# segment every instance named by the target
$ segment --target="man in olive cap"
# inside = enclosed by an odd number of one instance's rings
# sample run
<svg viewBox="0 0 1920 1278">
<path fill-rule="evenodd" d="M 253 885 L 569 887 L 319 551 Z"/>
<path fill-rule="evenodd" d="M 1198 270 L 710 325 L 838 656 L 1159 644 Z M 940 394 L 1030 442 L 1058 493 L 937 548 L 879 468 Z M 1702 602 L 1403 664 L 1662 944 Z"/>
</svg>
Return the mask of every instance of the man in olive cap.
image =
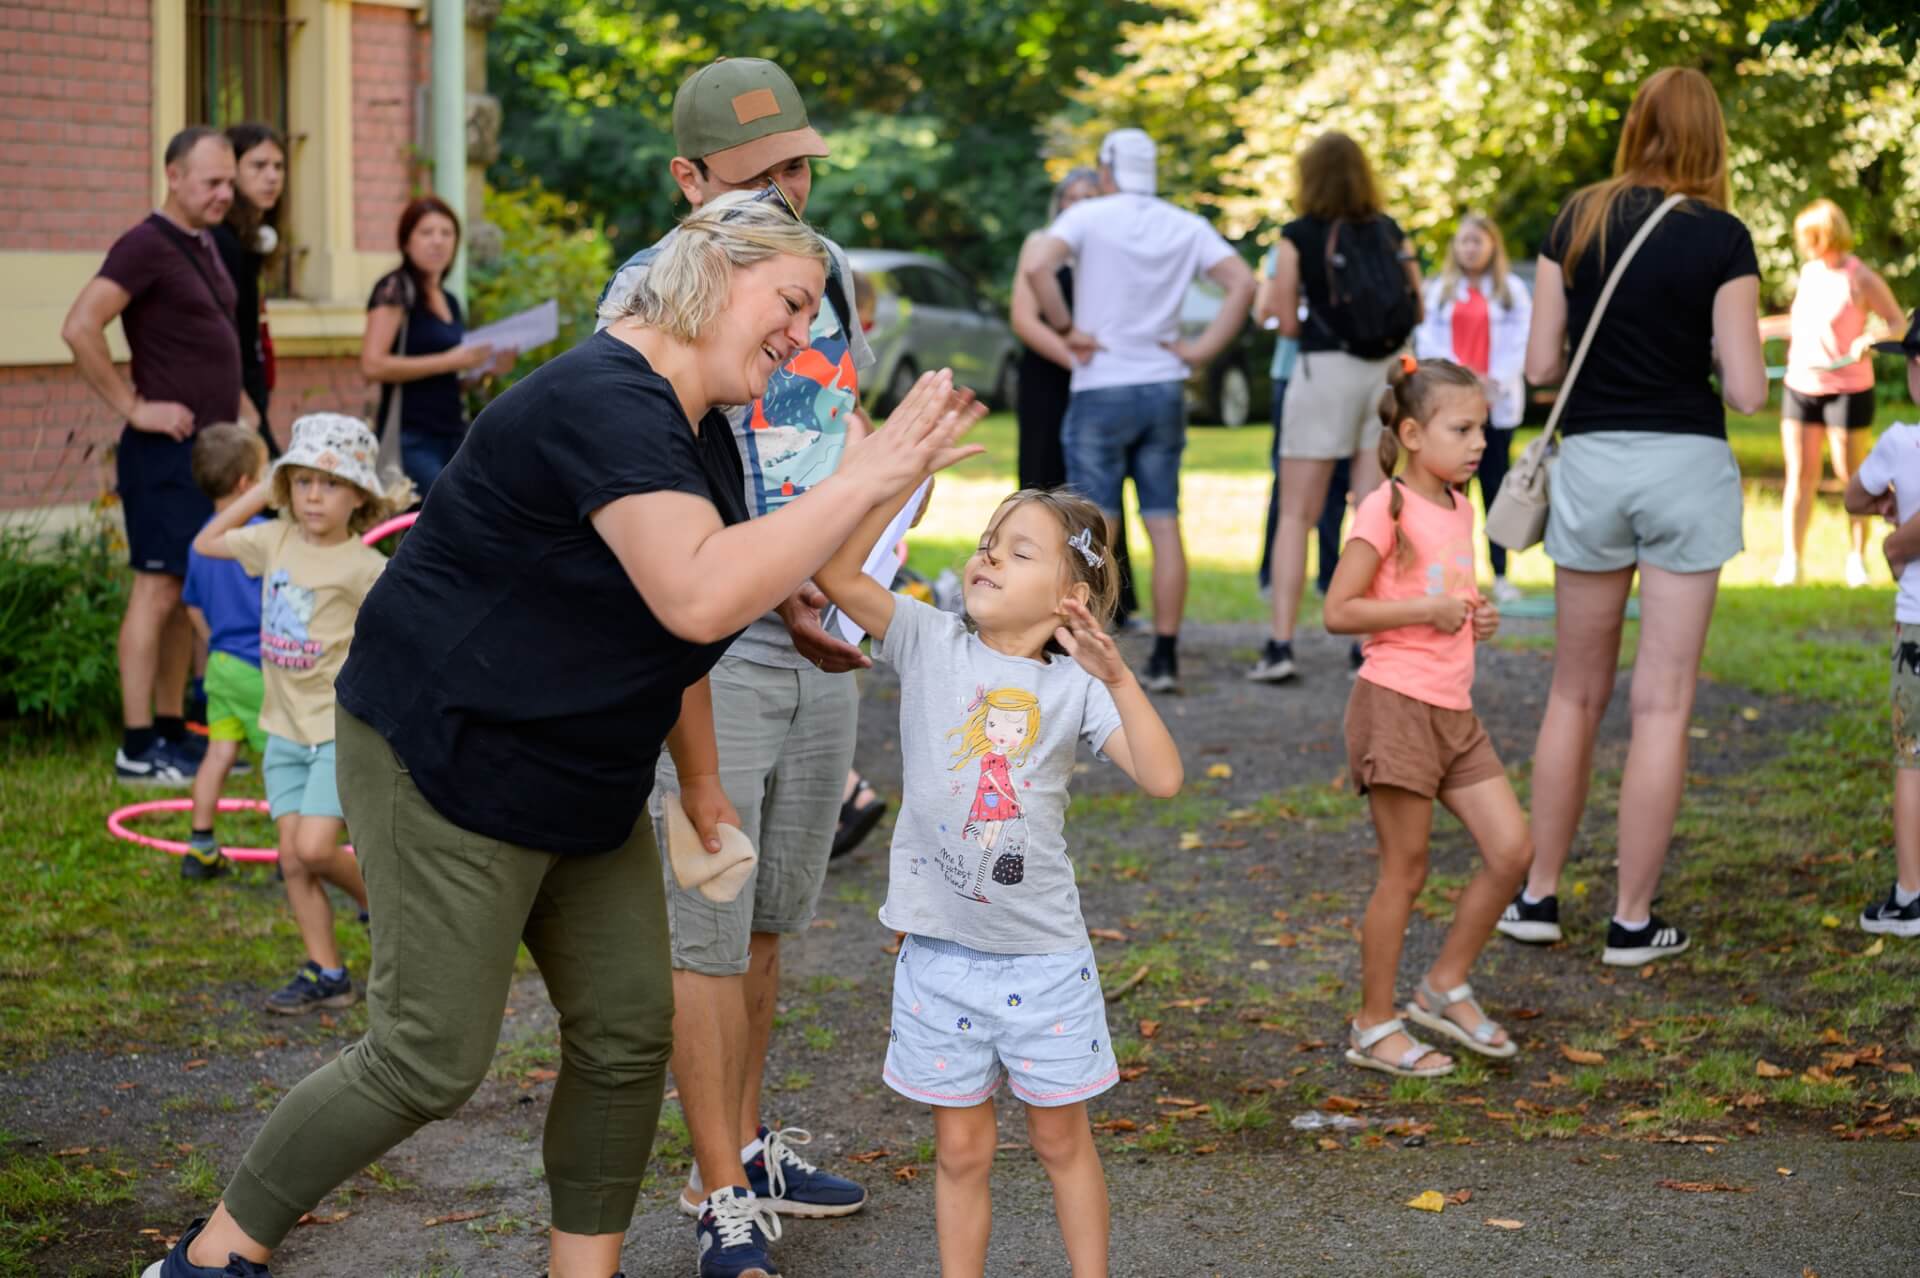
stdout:
<svg viewBox="0 0 1920 1278">
<path fill-rule="evenodd" d="M 826 633 L 819 619 L 826 600 L 809 585 L 743 633 L 710 675 L 720 786 L 761 857 L 756 877 L 733 903 L 718 904 L 666 877 L 675 997 L 673 1069 L 696 1160 L 678 1206 L 697 1220 L 701 1278 L 758 1278 L 779 1273 L 766 1256 L 767 1237 L 780 1232 L 773 1214 L 827 1218 L 859 1211 L 867 1197 L 860 1185 L 814 1168 L 791 1148 L 811 1138 L 797 1129 L 771 1129 L 759 1121 L 761 1087 L 778 989 L 780 936 L 808 929 L 824 878 L 854 747 L 857 693 L 850 671 L 870 664 L 859 650 Z M 776 510 L 834 471 L 851 431 L 867 429 L 858 407 L 858 376 L 875 362 L 853 308 L 853 273 L 841 248 L 831 243 L 827 289 L 807 346 L 775 373 L 758 402 L 728 410 L 742 458 L 749 510 L 755 517 Z M 675 94 L 672 178 L 693 207 L 731 191 L 754 190 L 800 217 L 811 193 L 811 159 L 828 153 L 789 77 L 771 61 L 740 58 L 719 60 L 694 73 Z M 644 278 L 660 244 L 637 252 L 616 274 L 601 297 L 625 301 Z M 652 808 L 664 847 L 664 807 L 682 788 L 670 756 L 663 755 Z"/>
</svg>

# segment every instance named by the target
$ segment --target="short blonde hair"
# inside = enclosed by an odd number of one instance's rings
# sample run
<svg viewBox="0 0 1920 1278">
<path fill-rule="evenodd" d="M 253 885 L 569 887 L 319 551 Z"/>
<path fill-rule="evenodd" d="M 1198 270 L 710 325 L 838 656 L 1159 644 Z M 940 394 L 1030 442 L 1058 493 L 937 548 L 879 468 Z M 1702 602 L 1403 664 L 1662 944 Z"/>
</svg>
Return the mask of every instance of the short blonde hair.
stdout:
<svg viewBox="0 0 1920 1278">
<path fill-rule="evenodd" d="M 609 297 L 598 312 L 606 322 L 632 317 L 681 341 L 694 342 L 722 312 L 728 300 L 733 272 L 783 254 L 812 259 L 827 268 L 829 261 L 825 240 L 804 223 L 796 220 L 782 200 L 766 199 L 763 192 L 730 192 L 695 209 L 663 243 L 640 282 L 627 297 Z"/>
<path fill-rule="evenodd" d="M 1849 220 L 1839 206 L 1829 199 L 1822 198 L 1814 201 L 1799 213 L 1794 222 L 1795 239 L 1802 256 L 1809 258 L 1822 257 L 1830 252 L 1846 254 L 1854 245 L 1854 235 Z"/>
</svg>

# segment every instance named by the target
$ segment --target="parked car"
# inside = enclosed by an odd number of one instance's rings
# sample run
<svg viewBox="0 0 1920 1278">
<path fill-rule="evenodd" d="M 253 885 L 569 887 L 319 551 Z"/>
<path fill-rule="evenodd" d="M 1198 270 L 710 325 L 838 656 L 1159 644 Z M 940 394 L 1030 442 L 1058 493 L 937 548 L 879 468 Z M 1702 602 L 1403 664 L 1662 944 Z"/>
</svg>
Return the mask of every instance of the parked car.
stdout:
<svg viewBox="0 0 1920 1278">
<path fill-rule="evenodd" d="M 1197 423 L 1215 423 L 1235 428 L 1266 418 L 1271 398 L 1270 370 L 1276 335 L 1249 319 L 1234 340 L 1207 368 L 1194 370 L 1187 381 L 1186 391 L 1189 419 Z M 1196 338 L 1209 326 L 1221 307 L 1225 291 L 1211 280 L 1201 279 L 1191 285 L 1183 299 L 1179 317 L 1181 339 Z"/>
<path fill-rule="evenodd" d="M 1001 308 L 958 271 L 933 256 L 891 250 L 857 249 L 847 252 L 851 267 L 870 278 L 876 293 L 875 314 L 867 335 L 878 359 L 864 397 L 877 413 L 886 414 L 903 398 L 923 371 L 950 366 L 956 381 L 1000 409 L 1012 409 L 1016 398 L 1020 349 Z"/>
</svg>

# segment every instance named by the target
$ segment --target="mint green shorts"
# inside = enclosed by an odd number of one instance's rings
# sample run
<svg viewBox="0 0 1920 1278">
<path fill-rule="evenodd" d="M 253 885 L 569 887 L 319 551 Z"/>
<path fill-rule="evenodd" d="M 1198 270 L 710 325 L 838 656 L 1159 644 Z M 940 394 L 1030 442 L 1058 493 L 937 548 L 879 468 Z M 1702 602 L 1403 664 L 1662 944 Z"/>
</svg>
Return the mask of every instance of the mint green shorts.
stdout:
<svg viewBox="0 0 1920 1278">
<path fill-rule="evenodd" d="M 321 816 L 343 819 L 335 773 L 335 743 L 330 741 L 314 746 L 307 746 L 269 733 L 262 768 L 271 817 L 275 822 L 287 815 Z"/>
<path fill-rule="evenodd" d="M 1587 433 L 1563 438 L 1550 470 L 1546 554 L 1557 566 L 1583 572 L 1610 572 L 1644 563 L 1675 574 L 1715 571 L 1744 549 L 1742 526 L 1743 499 L 1739 469 L 1725 439 L 1658 432 L 1619 431 Z"/>
</svg>

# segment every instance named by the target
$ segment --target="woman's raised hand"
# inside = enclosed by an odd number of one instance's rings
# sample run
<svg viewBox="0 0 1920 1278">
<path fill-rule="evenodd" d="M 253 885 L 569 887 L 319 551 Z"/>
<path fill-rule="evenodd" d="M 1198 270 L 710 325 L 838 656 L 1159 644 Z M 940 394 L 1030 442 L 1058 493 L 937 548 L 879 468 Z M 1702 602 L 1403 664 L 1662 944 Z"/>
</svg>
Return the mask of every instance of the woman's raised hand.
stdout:
<svg viewBox="0 0 1920 1278">
<path fill-rule="evenodd" d="M 986 411 L 969 390 L 954 388 L 950 369 L 923 374 L 882 427 L 864 439 L 848 444 L 838 474 L 867 488 L 872 502 L 884 501 L 930 474 L 985 451 L 980 445 L 964 445 L 959 442 Z"/>
</svg>

